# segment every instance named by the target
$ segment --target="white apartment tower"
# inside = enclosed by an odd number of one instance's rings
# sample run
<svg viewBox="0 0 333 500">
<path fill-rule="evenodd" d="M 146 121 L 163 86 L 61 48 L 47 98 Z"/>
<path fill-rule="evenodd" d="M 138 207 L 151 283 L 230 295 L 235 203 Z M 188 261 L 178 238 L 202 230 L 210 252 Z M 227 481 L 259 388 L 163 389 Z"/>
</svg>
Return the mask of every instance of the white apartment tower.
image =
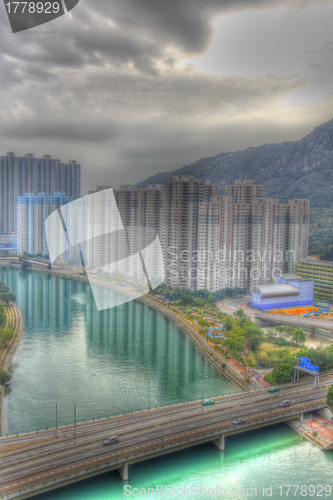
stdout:
<svg viewBox="0 0 333 500">
<path fill-rule="evenodd" d="M 47 193 L 40 192 L 36 197 L 33 193 L 28 193 L 23 197 L 18 197 L 17 204 L 17 232 L 18 254 L 21 255 L 27 253 L 34 255 L 47 255 L 49 252 L 47 244 L 47 238 L 45 224 L 46 219 L 54 212 L 74 199 L 71 197 L 66 197 L 65 193 L 57 192 L 51 196 Z M 63 225 L 49 225 L 49 233 L 48 237 L 53 246 L 54 252 L 58 254 L 60 261 L 65 262 L 70 258 L 70 250 L 68 246 L 67 236 L 63 227 L 70 228 L 70 222 L 69 211 L 68 215 L 63 218 Z"/>
<path fill-rule="evenodd" d="M 228 287 L 232 288 L 237 287 L 251 290 L 253 285 L 271 283 L 275 276 L 284 272 L 292 272 L 294 263 L 307 255 L 308 249 L 309 223 L 309 214 L 310 208 L 308 200 L 289 200 L 286 205 L 275 199 L 264 198 L 265 187 L 258 185 L 252 180 L 236 181 L 235 186 L 226 186 L 226 196 L 214 198 L 209 202 L 201 203 L 199 209 L 199 232 L 198 249 L 200 257 L 200 272 L 198 276 L 198 288 L 214 291 Z"/>
<path fill-rule="evenodd" d="M 189 175 L 179 175 L 173 177 L 173 181 L 168 181 L 163 184 L 163 193 L 161 236 L 162 247 L 164 251 L 166 270 L 165 283 L 170 286 L 183 289 L 196 290 L 197 286 L 198 262 L 198 245 L 199 209 L 200 203 L 208 202 L 210 198 L 219 194 L 219 187 L 216 185 L 211 185 L 210 181 L 203 179 L 197 179 L 193 176 Z"/>
</svg>

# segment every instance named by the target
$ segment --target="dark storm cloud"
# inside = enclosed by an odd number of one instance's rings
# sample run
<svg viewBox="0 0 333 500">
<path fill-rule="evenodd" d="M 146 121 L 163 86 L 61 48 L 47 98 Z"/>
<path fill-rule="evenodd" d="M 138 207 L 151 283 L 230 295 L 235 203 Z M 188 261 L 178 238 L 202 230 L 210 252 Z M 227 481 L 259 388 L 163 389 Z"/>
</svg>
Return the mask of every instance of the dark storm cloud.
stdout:
<svg viewBox="0 0 333 500">
<path fill-rule="evenodd" d="M 275 141 L 274 129 L 278 139 L 286 139 L 280 133 L 287 122 L 289 130 L 297 130 L 303 134 L 304 116 L 299 110 L 289 115 L 281 105 L 295 90 L 302 89 L 306 83 L 300 75 L 266 75 L 259 78 L 247 78 L 241 75 L 220 76 L 201 72 L 183 61 L 206 52 L 214 36 L 216 19 L 220 16 L 243 12 L 279 8 L 304 9 L 319 2 L 312 0 L 84 0 L 68 14 L 43 26 L 13 35 L 10 31 L 7 18 L 0 13 L 1 48 L 0 57 L 0 113 L 2 138 L 0 143 L 2 151 L 24 149 L 40 154 L 50 151 L 56 157 L 75 157 L 84 165 L 95 164 L 94 179 L 85 177 L 84 188 L 91 187 L 91 182 L 104 184 L 109 161 L 113 164 L 121 183 L 135 182 L 162 169 L 175 167 L 196 159 L 193 154 L 202 156 L 244 147 L 266 140 Z M 309 127 L 326 120 L 314 117 Z M 319 61 L 311 61 L 313 69 L 319 68 Z M 239 33 L 239 37 L 246 41 L 246 33 Z M 250 123 L 254 132 L 248 130 Z M 329 0 L 320 3 L 330 4 Z"/>
<path fill-rule="evenodd" d="M 3 136 L 7 138 L 22 140 L 33 140 L 37 137 L 40 139 L 51 139 L 55 141 L 68 141 L 96 143 L 102 143 L 106 141 L 110 143 L 118 138 L 123 132 L 121 124 L 96 122 L 82 123 L 81 124 L 76 121 L 72 121 L 72 123 L 65 123 L 59 120 L 59 123 L 54 123 L 54 119 L 51 116 L 42 122 L 34 120 L 16 120 L 7 125 L 3 124 Z"/>
</svg>

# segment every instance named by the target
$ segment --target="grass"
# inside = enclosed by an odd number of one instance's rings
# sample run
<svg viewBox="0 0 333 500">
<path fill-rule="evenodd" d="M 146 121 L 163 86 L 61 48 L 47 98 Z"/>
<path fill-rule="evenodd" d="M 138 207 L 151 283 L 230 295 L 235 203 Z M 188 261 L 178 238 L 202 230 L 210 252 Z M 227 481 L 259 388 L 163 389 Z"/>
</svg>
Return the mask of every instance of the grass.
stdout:
<svg viewBox="0 0 333 500">
<path fill-rule="evenodd" d="M 278 346 L 272 342 L 266 341 L 259 346 L 259 348 L 255 351 L 248 350 L 246 357 L 246 363 L 254 368 L 258 368 L 258 357 L 260 363 L 260 357 L 264 357 L 267 351 L 271 349 L 278 350 L 282 350 L 287 348 L 291 354 L 299 350 L 300 347 L 282 346 Z M 263 367 L 268 369 L 270 367 Z"/>
<path fill-rule="evenodd" d="M 300 346 L 279 346 L 276 344 L 272 342 L 263 342 L 260 346 L 257 356 L 261 357 L 260 356 L 260 354 L 265 354 L 268 349 L 274 349 L 281 350 L 287 348 L 288 348 L 289 352 L 293 353 L 294 352 L 298 351 L 300 348 Z"/>
<path fill-rule="evenodd" d="M 264 377 L 265 380 L 274 385 L 275 385 L 275 382 L 274 381 L 271 373 L 267 374 Z"/>
</svg>

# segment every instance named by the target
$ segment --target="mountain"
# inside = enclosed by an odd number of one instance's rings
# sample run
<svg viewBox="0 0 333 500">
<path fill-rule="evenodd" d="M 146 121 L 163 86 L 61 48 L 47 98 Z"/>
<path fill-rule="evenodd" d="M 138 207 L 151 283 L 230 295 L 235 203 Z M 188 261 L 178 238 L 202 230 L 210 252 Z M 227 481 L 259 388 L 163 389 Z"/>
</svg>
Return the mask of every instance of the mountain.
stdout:
<svg viewBox="0 0 333 500">
<path fill-rule="evenodd" d="M 259 184 L 266 184 L 266 196 L 280 199 L 285 202 L 290 198 L 305 198 L 310 199 L 311 205 L 310 235 L 311 251 L 318 251 L 325 259 L 324 250 L 318 247 L 333 244 L 333 119 L 317 127 L 309 134 L 300 140 L 291 142 L 284 142 L 277 144 L 267 144 L 232 153 L 221 153 L 213 157 L 203 158 L 189 165 L 184 166 L 172 172 L 159 173 L 138 184 L 139 188 L 144 187 L 151 183 L 161 183 L 167 180 L 171 180 L 173 175 L 191 174 L 199 178 L 208 178 L 212 183 L 220 185 L 220 195 L 224 194 L 225 185 L 233 184 L 235 180 L 247 178 L 255 179 Z"/>
<path fill-rule="evenodd" d="M 138 184 L 139 189 L 151 183 L 160 183 L 167 180 L 171 180 L 173 175 L 191 174 L 199 178 L 206 178 L 220 186 L 220 193 L 224 195 L 224 187 L 228 184 L 233 184 L 236 179 L 253 178 L 259 183 L 265 184 L 267 196 L 286 200 L 294 197 L 311 199 L 311 207 L 327 207 L 332 202 L 333 172 L 333 119 L 328 122 L 317 127 L 309 134 L 299 141 L 289 142 L 284 142 L 277 144 L 267 144 L 232 153 L 221 153 L 213 157 L 203 158 L 189 165 L 184 166 L 172 172 L 159 173 Z"/>
</svg>

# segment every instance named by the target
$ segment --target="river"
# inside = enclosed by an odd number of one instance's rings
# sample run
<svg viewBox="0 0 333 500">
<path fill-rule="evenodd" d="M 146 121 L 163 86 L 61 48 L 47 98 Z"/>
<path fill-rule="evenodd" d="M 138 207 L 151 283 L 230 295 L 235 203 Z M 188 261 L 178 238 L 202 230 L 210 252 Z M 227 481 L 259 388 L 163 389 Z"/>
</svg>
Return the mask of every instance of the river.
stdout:
<svg viewBox="0 0 333 500">
<path fill-rule="evenodd" d="M 71 424 L 74 418 L 74 403 L 78 403 L 76 420 L 83 421 L 142 409 L 202 398 L 202 380 L 198 373 L 205 373 L 205 398 L 240 391 L 237 387 L 217 372 L 177 327 L 166 318 L 139 302 L 132 302 L 101 312 L 97 311 L 87 284 L 54 276 L 41 272 L 1 268 L 0 277 L 17 296 L 17 302 L 25 321 L 25 332 L 13 359 L 13 374 L 10 394 L 4 400 L 4 433 L 12 434 L 55 426 L 55 400 L 58 406 L 58 425 Z M 249 496 L 279 498 L 286 495 L 287 489 L 278 487 L 288 484 L 314 486 L 314 495 L 309 493 L 311 489 L 290 489 L 288 496 L 299 499 L 312 496 L 332 497 L 328 489 L 320 490 L 320 485 L 333 487 L 332 472 L 333 454 L 322 452 L 283 424 L 231 437 L 226 439 L 226 450 L 222 453 L 211 443 L 131 466 L 128 495 L 140 487 L 142 496 L 148 496 L 148 487 L 150 498 L 173 497 L 178 489 L 179 498 L 248 498 Z M 115 500 L 124 498 L 124 484 L 116 471 L 81 483 L 39 496 L 39 500 Z"/>
</svg>

